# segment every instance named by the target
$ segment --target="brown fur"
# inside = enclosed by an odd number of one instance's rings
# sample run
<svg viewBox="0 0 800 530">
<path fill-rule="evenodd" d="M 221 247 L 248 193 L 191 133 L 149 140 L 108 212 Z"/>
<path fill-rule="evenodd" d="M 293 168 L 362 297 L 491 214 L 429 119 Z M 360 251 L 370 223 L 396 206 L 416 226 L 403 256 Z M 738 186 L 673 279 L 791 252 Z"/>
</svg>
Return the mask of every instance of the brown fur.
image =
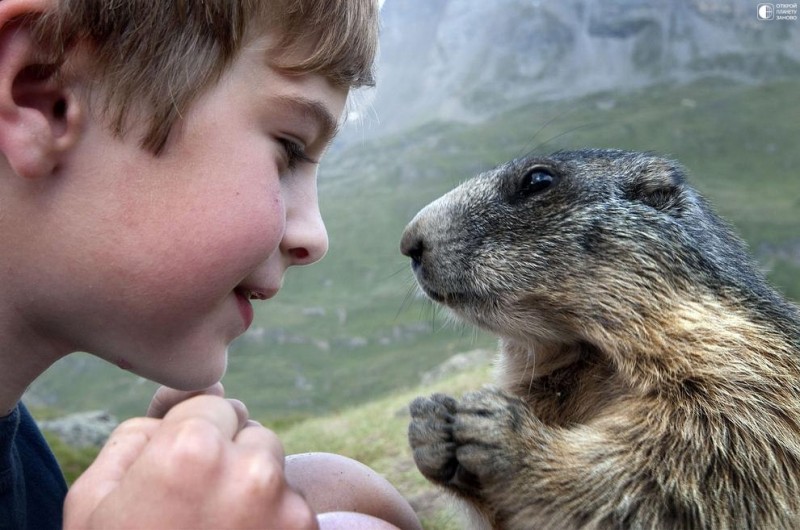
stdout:
<svg viewBox="0 0 800 530">
<path fill-rule="evenodd" d="M 487 388 L 456 399 L 439 394 L 412 402 L 409 437 L 420 472 L 469 502 L 493 528 L 694 528 L 727 529 L 800 527 L 800 317 L 796 308 L 768 286 L 741 242 L 684 180 L 682 169 L 673 162 L 646 154 L 607 150 L 585 150 L 517 160 L 472 179 L 422 210 L 405 230 L 401 250 L 411 257 L 419 284 L 430 298 L 449 307 L 457 316 L 501 336 L 495 388 Z"/>
</svg>

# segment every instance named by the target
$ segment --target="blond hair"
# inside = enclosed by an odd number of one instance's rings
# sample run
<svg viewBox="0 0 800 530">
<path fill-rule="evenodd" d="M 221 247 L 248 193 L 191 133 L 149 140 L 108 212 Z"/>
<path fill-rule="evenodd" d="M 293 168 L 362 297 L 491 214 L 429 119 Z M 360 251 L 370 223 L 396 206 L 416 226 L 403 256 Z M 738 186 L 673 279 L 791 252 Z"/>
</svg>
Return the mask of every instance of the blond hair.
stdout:
<svg viewBox="0 0 800 530">
<path fill-rule="evenodd" d="M 373 63 L 377 50 L 378 6 L 375 0 L 58 0 L 56 7 L 34 21 L 35 36 L 49 55 L 47 61 L 58 68 L 77 45 L 88 47 L 92 63 L 91 68 L 98 81 L 102 109 L 109 114 L 112 129 L 120 136 L 126 131 L 133 103 L 143 106 L 146 130 L 141 142 L 143 147 L 157 154 L 162 150 L 174 123 L 202 91 L 217 81 L 251 37 L 265 35 L 274 36 L 280 62 L 274 65 L 289 73 L 320 73 L 341 88 L 374 86 Z"/>
</svg>

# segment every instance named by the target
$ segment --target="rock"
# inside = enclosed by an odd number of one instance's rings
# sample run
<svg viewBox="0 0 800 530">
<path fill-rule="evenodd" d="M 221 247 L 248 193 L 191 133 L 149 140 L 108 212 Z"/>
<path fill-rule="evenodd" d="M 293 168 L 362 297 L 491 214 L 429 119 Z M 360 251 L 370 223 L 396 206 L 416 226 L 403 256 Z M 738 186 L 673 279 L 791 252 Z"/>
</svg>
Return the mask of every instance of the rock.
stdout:
<svg viewBox="0 0 800 530">
<path fill-rule="evenodd" d="M 100 410 L 74 414 L 53 420 L 38 422 L 40 429 L 53 433 L 66 444 L 75 447 L 101 447 L 119 422 L 114 416 L 105 411 Z"/>
<path fill-rule="evenodd" d="M 316 306 L 314 307 L 307 307 L 302 310 L 302 315 L 308 317 L 322 317 L 326 316 L 326 309 L 322 307 Z"/>
<path fill-rule="evenodd" d="M 421 383 L 424 385 L 429 385 L 447 377 L 447 376 L 462 372 L 477 366 L 488 364 L 494 356 L 494 352 L 483 349 L 477 349 L 471 351 L 457 354 L 431 370 L 421 375 Z"/>
<path fill-rule="evenodd" d="M 566 0 L 545 2 L 540 0 L 387 0 L 382 11 L 381 53 L 378 61 L 379 85 L 372 107 L 381 120 L 380 133 L 391 133 L 430 120 L 472 122 L 534 97 L 545 100 L 571 98 L 599 92 L 619 93 L 657 83 L 688 81 L 711 74 L 738 80 L 755 80 L 784 76 L 800 67 L 800 31 L 756 20 L 756 3 L 726 0 L 688 0 L 677 2 L 658 0 Z"/>
</svg>

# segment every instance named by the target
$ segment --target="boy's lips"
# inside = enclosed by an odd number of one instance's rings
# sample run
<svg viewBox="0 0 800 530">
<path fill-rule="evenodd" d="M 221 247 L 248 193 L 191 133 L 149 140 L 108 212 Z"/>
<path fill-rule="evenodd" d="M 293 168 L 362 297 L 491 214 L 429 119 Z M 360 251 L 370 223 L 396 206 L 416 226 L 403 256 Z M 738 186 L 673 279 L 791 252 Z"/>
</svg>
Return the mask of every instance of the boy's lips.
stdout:
<svg viewBox="0 0 800 530">
<path fill-rule="evenodd" d="M 255 289 L 243 287 L 237 287 L 234 291 L 237 301 L 240 313 L 243 320 L 245 329 L 248 329 L 252 323 L 254 316 L 254 311 L 250 300 L 254 299 L 259 300 L 265 300 L 271 298 L 277 294 L 278 289 Z"/>
<path fill-rule="evenodd" d="M 235 293 L 239 310 L 243 320 L 245 330 L 249 328 L 252 323 L 254 316 L 254 311 L 249 299 L 245 291 L 236 289 Z"/>
</svg>

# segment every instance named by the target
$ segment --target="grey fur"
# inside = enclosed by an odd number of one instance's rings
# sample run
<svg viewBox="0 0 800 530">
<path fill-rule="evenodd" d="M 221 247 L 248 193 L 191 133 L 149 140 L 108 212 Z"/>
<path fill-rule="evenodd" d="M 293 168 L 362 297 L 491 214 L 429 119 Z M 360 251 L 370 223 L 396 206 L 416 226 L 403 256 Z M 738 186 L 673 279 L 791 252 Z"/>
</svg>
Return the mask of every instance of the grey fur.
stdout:
<svg viewBox="0 0 800 530">
<path fill-rule="evenodd" d="M 797 308 L 769 286 L 736 234 L 686 182 L 684 170 L 677 163 L 651 154 L 613 150 L 584 150 L 518 159 L 472 179 L 423 209 L 407 227 L 400 248 L 411 258 L 420 287 L 432 299 L 449 307 L 457 317 L 498 334 L 501 340 L 495 388 L 486 388 L 458 399 L 437 395 L 413 401 L 409 438 L 417 465 L 424 475 L 469 502 L 491 527 L 508 529 L 553 528 L 800 528 L 800 316 Z"/>
</svg>

